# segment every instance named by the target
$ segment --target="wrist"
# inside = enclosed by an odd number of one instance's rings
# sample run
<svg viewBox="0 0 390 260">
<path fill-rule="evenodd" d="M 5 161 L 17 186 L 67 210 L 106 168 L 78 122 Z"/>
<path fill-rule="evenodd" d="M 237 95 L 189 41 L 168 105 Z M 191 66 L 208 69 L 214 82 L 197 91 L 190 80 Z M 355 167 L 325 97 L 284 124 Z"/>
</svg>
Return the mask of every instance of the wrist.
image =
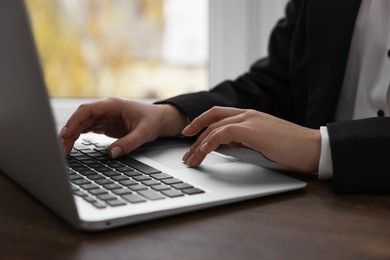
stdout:
<svg viewBox="0 0 390 260">
<path fill-rule="evenodd" d="M 312 134 L 310 137 L 311 149 L 309 150 L 312 150 L 308 153 L 312 155 L 311 156 L 309 168 L 309 172 L 317 172 L 319 167 L 320 156 L 321 152 L 321 135 L 319 130 L 312 130 Z"/>
<path fill-rule="evenodd" d="M 160 136 L 165 137 L 172 137 L 180 135 L 183 129 L 188 125 L 188 121 L 187 117 L 181 110 L 174 106 L 169 104 L 158 104 L 157 106 L 161 107 L 162 114 L 161 118 L 162 122 L 160 123 L 161 127 Z"/>
</svg>

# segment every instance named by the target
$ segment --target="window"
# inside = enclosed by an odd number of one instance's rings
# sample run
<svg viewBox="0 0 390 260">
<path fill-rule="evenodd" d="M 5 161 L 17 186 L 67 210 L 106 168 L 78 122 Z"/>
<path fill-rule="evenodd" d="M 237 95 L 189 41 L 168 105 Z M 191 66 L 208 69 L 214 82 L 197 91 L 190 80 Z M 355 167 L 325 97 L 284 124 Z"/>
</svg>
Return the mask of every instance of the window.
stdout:
<svg viewBox="0 0 390 260">
<path fill-rule="evenodd" d="M 267 50 L 269 35 L 277 20 L 282 17 L 287 0 L 210 0 L 210 28 L 209 85 L 213 86 L 223 80 L 228 79 L 234 79 L 239 75 L 247 71 L 250 65 L 256 60 L 267 55 Z"/>
<path fill-rule="evenodd" d="M 26 0 L 28 6 L 48 88 L 58 125 L 62 126 L 78 105 L 89 100 L 83 98 L 97 98 L 111 96 L 148 99 L 159 99 L 186 92 L 207 89 L 226 79 L 232 79 L 245 72 L 253 61 L 265 55 L 269 34 L 277 19 L 281 17 L 287 0 L 108 0 Z"/>
<path fill-rule="evenodd" d="M 69 97 L 73 98 L 117 96 L 135 98 L 163 98 L 186 92 L 206 89 L 225 79 L 231 79 L 246 71 L 252 62 L 265 55 L 269 34 L 277 19 L 281 18 L 287 0 L 140 0 L 27 0 L 50 94 L 55 98 Z"/>
<path fill-rule="evenodd" d="M 36 40 L 50 96 L 57 98 L 81 98 L 115 96 L 134 98 L 162 98 L 185 92 L 208 89 L 208 0 L 41 0 L 27 0 Z"/>
</svg>

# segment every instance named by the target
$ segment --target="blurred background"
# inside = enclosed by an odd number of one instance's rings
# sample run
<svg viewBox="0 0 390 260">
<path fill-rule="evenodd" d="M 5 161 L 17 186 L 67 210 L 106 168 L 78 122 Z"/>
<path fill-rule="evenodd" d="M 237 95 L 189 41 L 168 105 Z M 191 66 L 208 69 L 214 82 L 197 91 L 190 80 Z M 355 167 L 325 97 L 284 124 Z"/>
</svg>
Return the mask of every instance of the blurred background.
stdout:
<svg viewBox="0 0 390 260">
<path fill-rule="evenodd" d="M 111 96 L 158 99 L 186 92 L 208 89 L 208 0 L 43 0 L 27 0 L 36 40 L 50 96 L 54 98 L 95 98 Z"/>
</svg>

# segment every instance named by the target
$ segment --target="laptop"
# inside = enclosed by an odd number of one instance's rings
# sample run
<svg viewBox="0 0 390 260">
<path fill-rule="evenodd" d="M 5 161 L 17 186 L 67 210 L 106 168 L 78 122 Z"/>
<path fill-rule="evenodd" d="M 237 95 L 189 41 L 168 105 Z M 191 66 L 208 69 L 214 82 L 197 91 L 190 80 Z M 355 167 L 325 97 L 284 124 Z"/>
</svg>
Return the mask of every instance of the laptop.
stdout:
<svg viewBox="0 0 390 260">
<path fill-rule="evenodd" d="M 77 229 L 86 230 L 101 230 L 225 204 L 303 188 L 306 183 L 258 166 L 213 151 L 198 168 L 189 168 L 181 161 L 181 157 L 191 144 L 184 139 L 162 139 L 145 145 L 130 154 L 115 161 L 108 157 L 106 149 L 113 139 L 95 134 L 88 134 L 79 138 L 69 158 L 64 156 L 58 138 L 56 126 L 33 38 L 26 7 L 22 0 L 0 1 L 0 82 L 1 86 L 0 105 L 0 171 L 7 175 L 63 219 Z"/>
</svg>

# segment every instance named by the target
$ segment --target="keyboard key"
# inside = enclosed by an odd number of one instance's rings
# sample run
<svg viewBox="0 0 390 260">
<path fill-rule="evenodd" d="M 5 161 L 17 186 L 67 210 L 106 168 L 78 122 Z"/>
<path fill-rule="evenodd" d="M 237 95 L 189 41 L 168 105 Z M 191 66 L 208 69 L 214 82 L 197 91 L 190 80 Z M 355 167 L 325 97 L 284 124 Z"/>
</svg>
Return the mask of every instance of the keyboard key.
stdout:
<svg viewBox="0 0 390 260">
<path fill-rule="evenodd" d="M 72 157 L 80 161 L 87 160 L 88 160 L 91 158 L 86 155 L 82 155 L 80 156 L 76 156 Z"/>
<path fill-rule="evenodd" d="M 100 185 L 110 184 L 114 183 L 112 180 L 108 179 L 101 179 L 97 180 L 94 182 Z"/>
<path fill-rule="evenodd" d="M 139 176 L 143 175 L 141 173 L 133 170 L 131 171 L 122 172 L 123 174 L 129 177 Z"/>
<path fill-rule="evenodd" d="M 119 183 L 125 186 L 135 185 L 139 183 L 138 182 L 130 179 L 126 180 L 119 181 Z"/>
<path fill-rule="evenodd" d="M 81 197 L 87 196 L 87 194 L 85 192 L 78 190 L 74 191 L 73 190 L 73 194 Z"/>
<path fill-rule="evenodd" d="M 72 180 L 83 179 L 83 177 L 77 174 L 71 174 L 70 176 L 69 174 L 69 179 Z"/>
<path fill-rule="evenodd" d="M 90 170 L 85 170 L 79 171 L 80 174 L 84 176 L 93 175 L 97 174 L 98 173 L 94 171 L 89 169 Z"/>
<path fill-rule="evenodd" d="M 110 190 L 112 189 L 116 189 L 123 188 L 121 185 L 114 183 L 110 184 L 109 184 L 102 186 L 105 188 Z"/>
<path fill-rule="evenodd" d="M 108 177 L 117 176 L 117 175 L 121 175 L 120 172 L 115 171 L 111 170 L 112 171 L 103 172 L 103 176 L 104 175 Z"/>
<path fill-rule="evenodd" d="M 129 194 L 133 193 L 129 190 L 125 188 L 121 188 L 119 189 L 113 189 L 112 192 L 118 195 L 121 195 Z"/>
<path fill-rule="evenodd" d="M 117 161 L 113 159 L 107 159 L 105 160 L 100 160 L 99 162 L 103 164 L 108 165 L 111 163 L 117 163 Z"/>
<path fill-rule="evenodd" d="M 126 166 L 123 166 L 115 168 L 115 170 L 119 171 L 120 172 L 126 172 L 135 171 L 131 168 Z"/>
<path fill-rule="evenodd" d="M 80 156 L 84 156 L 84 154 L 79 151 L 75 150 L 72 150 L 70 154 L 71 158 L 74 157 Z"/>
<path fill-rule="evenodd" d="M 115 207 L 116 206 L 122 206 L 126 205 L 126 203 L 120 200 L 117 199 L 113 200 L 109 200 L 105 202 L 111 206 Z"/>
<path fill-rule="evenodd" d="M 97 200 L 89 196 L 84 196 L 83 199 L 88 202 L 90 203 L 94 203 L 98 201 Z"/>
<path fill-rule="evenodd" d="M 138 203 L 145 202 L 147 201 L 143 198 L 135 194 L 128 194 L 126 195 L 120 196 L 124 199 L 132 203 Z"/>
<path fill-rule="evenodd" d="M 102 200 L 105 201 L 118 199 L 114 196 L 109 194 L 101 194 L 103 195 L 98 195 L 97 197 Z"/>
<path fill-rule="evenodd" d="M 75 166 L 77 167 L 72 167 L 73 170 L 77 172 L 82 171 L 90 170 L 91 169 L 85 166 Z"/>
<path fill-rule="evenodd" d="M 95 202 L 93 203 L 92 204 L 92 205 L 99 209 L 102 209 L 107 207 L 103 204 L 99 202 Z"/>
<path fill-rule="evenodd" d="M 179 190 L 184 189 L 193 188 L 193 186 L 189 184 L 185 183 L 180 183 L 171 185 L 173 187 L 177 189 L 181 189 Z"/>
<path fill-rule="evenodd" d="M 116 175 L 118 176 L 114 176 L 110 178 L 115 181 L 120 181 L 127 180 L 130 178 L 123 175 Z"/>
<path fill-rule="evenodd" d="M 113 162 L 109 162 L 105 164 L 108 165 L 110 167 L 115 169 L 116 168 L 120 167 L 124 167 L 125 165 L 121 163 L 115 161 L 111 161 Z"/>
<path fill-rule="evenodd" d="M 93 184 L 83 184 L 85 185 L 81 185 L 80 187 L 86 190 L 94 189 L 99 188 L 97 185 Z"/>
<path fill-rule="evenodd" d="M 96 195 L 107 194 L 108 192 L 100 188 L 96 189 L 89 190 L 89 193 L 94 194 L 92 195 Z"/>
<path fill-rule="evenodd" d="M 83 153 L 79 151 L 74 151 L 70 153 L 71 158 L 75 158 L 75 159 L 79 160 L 79 158 L 86 158 L 87 160 L 88 156 L 87 156 Z"/>
<path fill-rule="evenodd" d="M 161 194 L 155 191 L 151 190 L 141 190 L 143 191 L 139 191 L 138 193 L 146 198 L 151 200 L 155 200 L 164 199 L 165 197 Z"/>
<path fill-rule="evenodd" d="M 156 174 L 151 174 L 150 176 L 158 180 L 166 179 L 171 178 L 173 177 L 165 173 L 158 173 Z"/>
<path fill-rule="evenodd" d="M 78 179 L 76 180 L 71 180 L 71 182 L 77 185 L 90 184 L 91 182 L 85 179 Z"/>
<path fill-rule="evenodd" d="M 93 180 L 105 179 L 105 177 L 104 176 L 99 174 L 94 174 L 96 175 L 90 175 L 86 176 L 88 179 Z"/>
<path fill-rule="evenodd" d="M 158 173 L 161 172 L 161 171 L 150 166 L 132 158 L 127 156 L 123 156 L 123 157 L 118 158 L 118 161 L 127 165 L 137 170 L 146 174 Z"/>
<path fill-rule="evenodd" d="M 159 181 L 153 179 L 151 180 L 142 181 L 141 183 L 147 186 L 151 186 L 161 184 Z"/>
<path fill-rule="evenodd" d="M 204 193 L 204 191 L 200 189 L 196 188 L 189 188 L 187 189 L 183 189 L 181 190 L 182 192 L 187 194 L 190 195 Z"/>
<path fill-rule="evenodd" d="M 100 161 L 105 160 L 109 157 L 102 154 L 101 156 L 94 157 L 95 160 Z"/>
<path fill-rule="evenodd" d="M 69 167 L 79 167 L 83 165 L 79 162 L 72 159 L 68 159 L 67 164 Z"/>
<path fill-rule="evenodd" d="M 164 179 L 160 181 L 162 182 L 169 185 L 178 183 L 182 183 L 183 182 L 179 179 L 175 178 L 167 178 L 169 179 Z"/>
<path fill-rule="evenodd" d="M 180 191 L 171 189 L 169 190 L 164 190 L 160 192 L 167 196 L 172 198 L 177 197 L 184 196 L 184 194 Z"/>
<path fill-rule="evenodd" d="M 89 166 L 96 163 L 96 161 L 95 160 L 88 158 L 90 159 L 80 160 L 83 164 L 89 165 L 87 166 L 91 167 Z"/>
<path fill-rule="evenodd" d="M 88 166 L 89 167 L 93 169 L 98 168 L 104 167 L 105 166 L 101 164 L 96 162 L 97 161 L 93 160 L 93 163 L 86 163 Z"/>
<path fill-rule="evenodd" d="M 113 170 L 111 168 L 107 167 L 97 167 L 99 168 L 95 168 L 95 170 L 101 173 L 111 172 Z"/>
<path fill-rule="evenodd" d="M 157 191 L 167 190 L 171 188 L 170 186 L 164 184 L 161 184 L 157 185 L 151 186 L 151 188 Z"/>
<path fill-rule="evenodd" d="M 148 189 L 146 186 L 139 184 L 135 185 L 128 186 L 128 188 L 134 191 L 136 191 Z"/>
<path fill-rule="evenodd" d="M 137 176 L 133 177 L 134 180 L 139 181 L 144 181 L 152 179 L 151 178 L 145 175 L 139 175 L 141 176 Z"/>
<path fill-rule="evenodd" d="M 85 153 L 92 157 L 98 157 L 103 155 L 99 152 L 92 150 L 88 150 L 90 151 L 85 151 Z"/>
</svg>

